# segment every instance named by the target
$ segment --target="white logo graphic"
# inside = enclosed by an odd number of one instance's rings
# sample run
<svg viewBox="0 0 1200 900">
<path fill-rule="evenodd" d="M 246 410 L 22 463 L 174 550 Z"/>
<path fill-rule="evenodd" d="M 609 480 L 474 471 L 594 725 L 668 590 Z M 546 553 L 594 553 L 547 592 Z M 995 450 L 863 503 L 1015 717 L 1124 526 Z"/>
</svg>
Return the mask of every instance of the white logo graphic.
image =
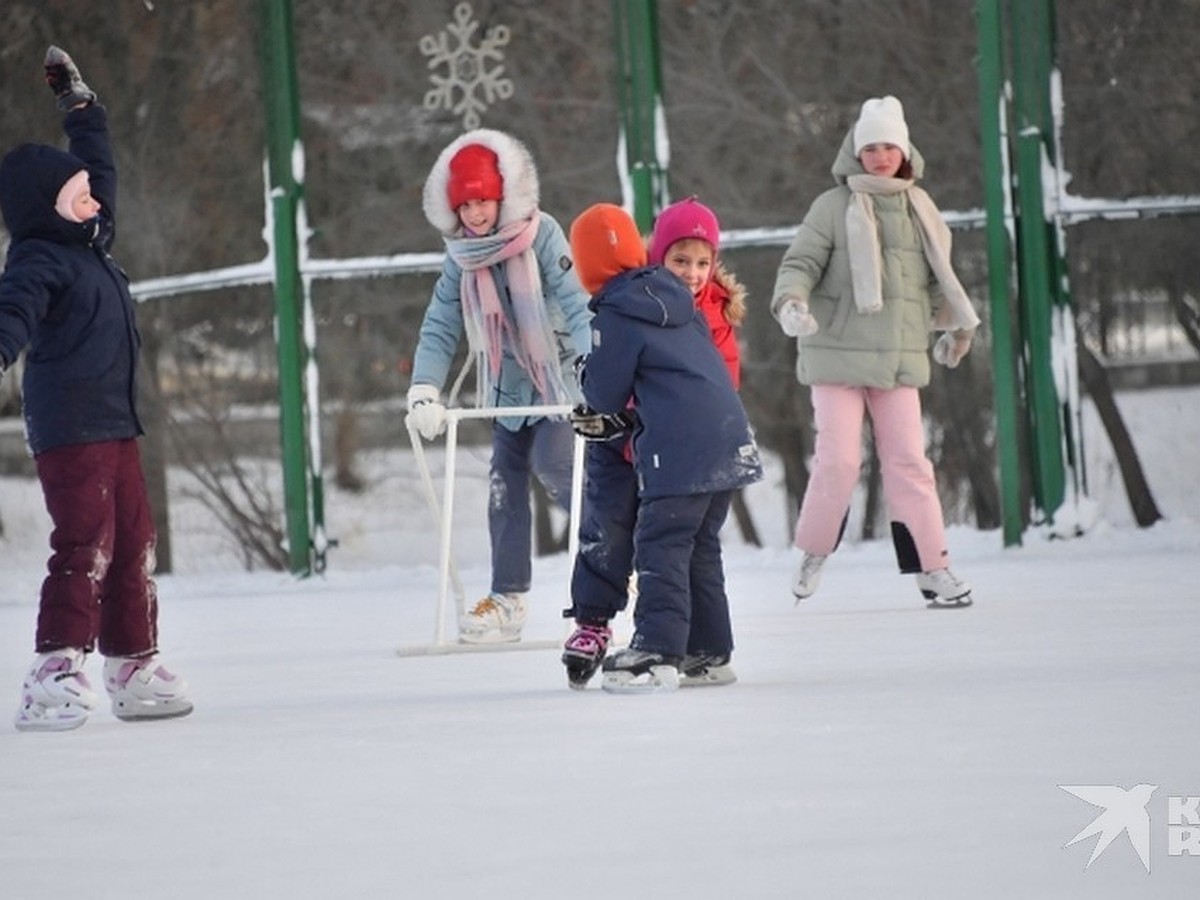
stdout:
<svg viewBox="0 0 1200 900">
<path fill-rule="evenodd" d="M 1127 790 L 1113 785 L 1058 785 L 1061 789 L 1095 806 L 1103 807 L 1104 811 L 1067 843 L 1065 848 L 1094 835 L 1100 835 L 1085 869 L 1123 832 L 1127 833 L 1131 843 L 1149 874 L 1150 870 L 1150 818 L 1145 809 L 1158 785 L 1139 784 Z"/>
<path fill-rule="evenodd" d="M 1200 796 L 1169 796 L 1168 801 L 1168 856 L 1200 856 Z"/>
</svg>

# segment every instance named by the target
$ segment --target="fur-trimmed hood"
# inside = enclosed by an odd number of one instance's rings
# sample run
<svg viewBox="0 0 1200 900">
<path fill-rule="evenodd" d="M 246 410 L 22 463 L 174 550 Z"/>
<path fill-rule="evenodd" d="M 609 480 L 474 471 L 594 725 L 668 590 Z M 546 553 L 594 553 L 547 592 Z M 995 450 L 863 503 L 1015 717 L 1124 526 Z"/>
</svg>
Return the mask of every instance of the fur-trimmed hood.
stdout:
<svg viewBox="0 0 1200 900">
<path fill-rule="evenodd" d="M 539 208 L 539 184 L 537 171 L 532 155 L 523 143 L 506 133 L 490 129 L 476 129 L 459 136 L 442 150 L 432 168 L 425 184 L 423 198 L 423 210 L 429 222 L 444 236 L 452 236 L 460 231 L 461 225 L 456 212 L 450 205 L 449 196 L 450 160 L 464 147 L 474 144 L 485 146 L 496 154 L 500 173 L 504 183 L 504 196 L 500 204 L 498 227 L 528 218 Z"/>
<path fill-rule="evenodd" d="M 745 317 L 747 289 L 733 273 L 718 259 L 713 273 L 712 280 L 725 294 L 722 311 L 725 318 L 731 325 L 740 326 Z"/>
</svg>

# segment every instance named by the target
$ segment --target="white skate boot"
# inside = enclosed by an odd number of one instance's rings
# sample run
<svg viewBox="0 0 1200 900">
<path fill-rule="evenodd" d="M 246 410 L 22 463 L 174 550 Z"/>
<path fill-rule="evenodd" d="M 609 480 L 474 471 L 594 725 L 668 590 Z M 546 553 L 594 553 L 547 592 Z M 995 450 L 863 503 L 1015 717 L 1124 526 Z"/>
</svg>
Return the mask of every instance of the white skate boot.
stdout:
<svg viewBox="0 0 1200 900">
<path fill-rule="evenodd" d="M 681 664 L 679 684 L 680 688 L 703 686 L 722 686 L 737 682 L 737 677 L 730 663 L 732 655 L 728 654 L 719 655 L 701 654 L 685 656 Z"/>
<path fill-rule="evenodd" d="M 792 584 L 792 592 L 797 603 L 815 593 L 820 583 L 822 569 L 828 557 L 823 555 L 804 553 L 803 557 Z"/>
<path fill-rule="evenodd" d="M 527 616 L 523 593 L 501 593 L 493 592 L 479 601 L 473 608 L 459 619 L 459 642 L 477 644 L 518 642 Z"/>
<path fill-rule="evenodd" d="M 602 665 L 602 690 L 612 693 L 653 693 L 674 691 L 680 686 L 679 667 L 681 658 L 658 653 L 627 648 L 606 657 Z"/>
<path fill-rule="evenodd" d="M 972 601 L 970 584 L 952 573 L 948 568 L 945 568 L 917 574 L 917 586 L 927 601 L 930 608 L 956 608 L 970 606 Z"/>
<path fill-rule="evenodd" d="M 146 657 L 113 657 L 106 659 L 104 667 L 104 683 L 111 700 L 114 716 L 124 721 L 132 721 L 184 717 L 193 711 L 193 705 L 188 698 L 188 687 L 185 681 L 167 670 L 156 655 Z"/>
<path fill-rule="evenodd" d="M 74 729 L 83 725 L 98 702 L 98 698 L 82 669 L 87 654 L 74 647 L 38 654 L 23 682 L 21 705 L 14 720 L 18 731 L 61 731 Z"/>
</svg>

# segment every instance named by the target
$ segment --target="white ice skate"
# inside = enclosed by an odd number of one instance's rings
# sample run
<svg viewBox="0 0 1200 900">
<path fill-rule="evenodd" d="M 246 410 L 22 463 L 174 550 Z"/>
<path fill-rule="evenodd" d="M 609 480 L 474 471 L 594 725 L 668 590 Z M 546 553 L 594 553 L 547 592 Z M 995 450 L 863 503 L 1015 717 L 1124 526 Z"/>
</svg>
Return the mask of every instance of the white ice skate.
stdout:
<svg viewBox="0 0 1200 900">
<path fill-rule="evenodd" d="M 687 655 L 680 666 L 680 675 L 679 684 L 680 688 L 693 687 L 722 686 L 737 682 L 737 677 L 730 663 L 730 654 L 725 654 L 720 656 L 708 655 Z"/>
<path fill-rule="evenodd" d="M 828 557 L 823 555 L 804 553 L 799 567 L 792 583 L 792 592 L 797 604 L 815 593 L 820 583 L 822 569 Z"/>
<path fill-rule="evenodd" d="M 74 647 L 38 654 L 23 682 L 21 704 L 15 719 L 15 726 L 20 731 L 61 731 L 75 729 L 86 723 L 89 714 L 99 701 L 82 669 L 87 655 Z"/>
<path fill-rule="evenodd" d="M 930 608 L 959 608 L 971 605 L 972 601 L 970 584 L 956 576 L 947 568 L 917 574 L 917 586 L 927 601 Z"/>
<path fill-rule="evenodd" d="M 171 718 L 185 716 L 193 711 L 193 705 L 188 697 L 188 687 L 185 681 L 172 673 L 154 655 L 140 658 L 110 657 L 105 661 L 104 672 L 105 686 L 111 700 L 114 715 L 122 721 L 134 721 Z"/>
<path fill-rule="evenodd" d="M 459 640 L 463 643 L 478 644 L 501 643 L 519 641 L 526 616 L 525 595 L 520 593 L 501 593 L 493 592 L 479 601 L 473 608 L 459 619 Z"/>
<path fill-rule="evenodd" d="M 668 692 L 676 690 L 680 685 L 679 668 L 680 658 L 633 649 L 625 649 L 605 658 L 603 663 L 601 688 L 606 692 L 627 694 Z"/>
</svg>

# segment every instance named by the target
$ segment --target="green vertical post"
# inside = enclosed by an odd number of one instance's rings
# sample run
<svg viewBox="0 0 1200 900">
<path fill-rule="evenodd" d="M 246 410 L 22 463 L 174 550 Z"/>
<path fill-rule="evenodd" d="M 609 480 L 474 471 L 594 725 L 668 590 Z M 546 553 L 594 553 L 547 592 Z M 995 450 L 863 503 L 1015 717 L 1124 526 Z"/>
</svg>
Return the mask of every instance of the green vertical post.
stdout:
<svg viewBox="0 0 1200 900">
<path fill-rule="evenodd" d="M 1012 0 L 1014 135 L 1017 179 L 1016 192 L 1020 303 L 1027 353 L 1026 383 L 1032 440 L 1032 483 L 1035 501 L 1045 519 L 1050 523 L 1065 498 L 1064 442 L 1060 414 L 1060 398 L 1055 384 L 1052 331 L 1055 312 L 1055 265 L 1052 259 L 1053 232 L 1045 214 L 1043 164 L 1049 161 L 1050 122 L 1048 114 L 1049 48 L 1044 0 Z"/>
<path fill-rule="evenodd" d="M 301 299 L 302 293 L 296 216 L 301 202 L 301 187 L 292 165 L 299 138 L 299 109 L 290 0 L 261 0 L 261 13 L 267 134 L 267 162 L 275 280 L 276 321 L 286 525 L 290 570 L 297 575 L 311 575 L 311 546 L 307 484 L 307 448 L 305 439 Z"/>
<path fill-rule="evenodd" d="M 1004 125 L 1006 120 L 1003 72 L 1004 47 L 1000 0 L 977 0 L 976 6 L 979 53 L 979 93 L 984 194 L 987 217 L 986 240 L 989 271 L 990 321 L 994 382 L 1003 541 L 1005 546 L 1019 545 L 1026 522 L 1022 501 L 1021 434 L 1021 408 L 1017 345 L 1014 339 L 1015 309 L 1011 291 L 1013 267 L 1007 202 L 1009 180 Z"/>
<path fill-rule="evenodd" d="M 1061 454 L 1066 466 L 1071 499 L 1077 501 L 1086 495 L 1086 470 L 1082 446 L 1077 340 L 1075 329 L 1075 311 L 1070 292 L 1064 232 L 1058 211 L 1060 164 L 1060 109 L 1053 101 L 1053 80 L 1058 77 L 1054 0 L 1046 0 L 1034 8 L 1040 18 L 1040 30 L 1044 37 L 1039 49 L 1043 78 L 1042 114 L 1046 125 L 1046 149 L 1050 166 L 1043 168 L 1043 173 L 1054 173 L 1054 183 L 1043 186 L 1045 191 L 1052 191 L 1056 199 L 1054 216 L 1047 218 L 1046 234 L 1049 252 L 1051 294 L 1054 303 L 1058 342 L 1056 382 L 1060 389 L 1058 410 L 1062 437 Z"/>
<path fill-rule="evenodd" d="M 633 214 L 638 227 L 645 233 L 649 232 L 659 210 L 668 203 L 666 138 L 661 93 L 662 82 L 658 37 L 656 0 L 612 0 L 618 65 L 618 93 L 625 147 L 625 164 L 633 196 Z"/>
</svg>

